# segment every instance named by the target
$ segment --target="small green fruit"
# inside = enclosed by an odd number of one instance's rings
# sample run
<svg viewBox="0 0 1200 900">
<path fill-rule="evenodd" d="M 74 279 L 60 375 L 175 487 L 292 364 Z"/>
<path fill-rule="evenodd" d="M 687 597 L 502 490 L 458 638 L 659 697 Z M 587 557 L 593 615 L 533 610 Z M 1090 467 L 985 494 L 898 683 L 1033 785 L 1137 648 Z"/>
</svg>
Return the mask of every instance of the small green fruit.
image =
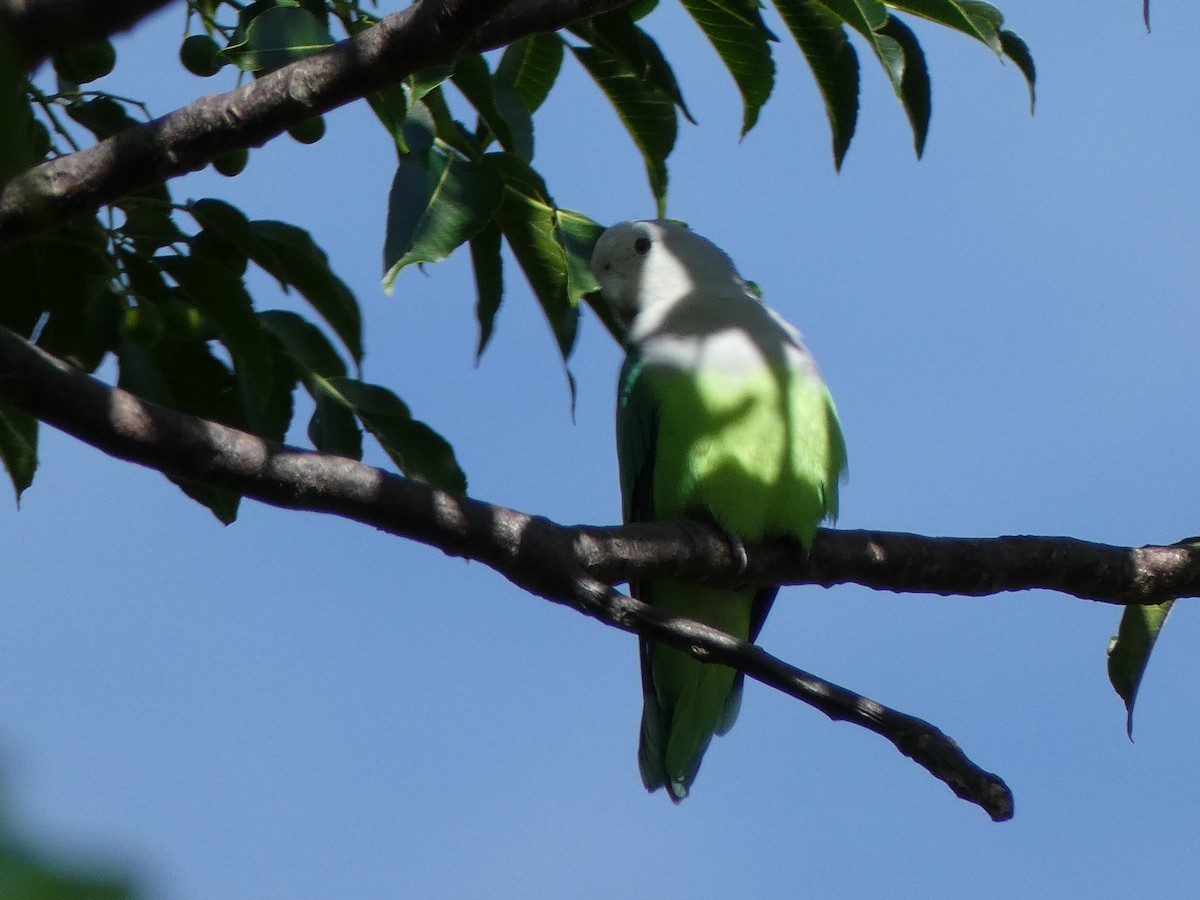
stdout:
<svg viewBox="0 0 1200 900">
<path fill-rule="evenodd" d="M 173 296 L 162 306 L 162 316 L 167 334 L 176 340 L 183 341 L 197 340 L 204 336 L 206 328 L 206 321 L 202 313 L 194 306 L 179 296 Z"/>
<path fill-rule="evenodd" d="M 289 135 L 295 140 L 303 144 L 313 144 L 320 140 L 326 132 L 326 125 L 322 116 L 316 116 L 291 126 L 287 130 Z"/>
<path fill-rule="evenodd" d="M 187 37 L 181 44 L 179 55 L 182 65 L 191 73 L 201 77 L 209 77 L 215 75 L 225 65 L 225 58 L 221 55 L 220 48 L 212 38 L 204 34 L 198 34 Z"/>
<path fill-rule="evenodd" d="M 75 84 L 84 84 L 98 79 L 108 74 L 113 70 L 116 60 L 116 50 L 108 40 L 102 40 L 73 48 L 56 55 L 53 59 L 53 66 L 62 80 Z"/>
<path fill-rule="evenodd" d="M 135 307 L 128 308 L 124 311 L 121 322 L 121 332 L 124 338 L 135 344 L 148 347 L 158 343 L 166 332 L 162 316 L 156 308 L 146 303 Z"/>
<path fill-rule="evenodd" d="M 249 151 L 243 147 L 236 150 L 230 151 L 215 158 L 212 163 L 214 169 L 219 173 L 228 177 L 233 177 L 241 173 L 248 163 Z"/>
</svg>

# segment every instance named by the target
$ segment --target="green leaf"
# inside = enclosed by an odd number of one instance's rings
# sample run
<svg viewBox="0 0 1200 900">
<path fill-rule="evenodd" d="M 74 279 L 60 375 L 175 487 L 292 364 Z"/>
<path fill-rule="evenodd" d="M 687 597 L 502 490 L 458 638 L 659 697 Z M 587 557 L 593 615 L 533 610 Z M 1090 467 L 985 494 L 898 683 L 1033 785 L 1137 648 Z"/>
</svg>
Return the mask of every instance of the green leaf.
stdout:
<svg viewBox="0 0 1200 900">
<path fill-rule="evenodd" d="M 500 254 L 502 238 L 500 227 L 494 222 L 489 222 L 470 242 L 470 247 L 477 295 L 476 314 L 480 330 L 476 358 L 477 365 L 492 336 L 495 318 L 503 297 L 503 278 L 502 259 Z"/>
<path fill-rule="evenodd" d="M 387 231 L 384 249 L 384 289 L 390 292 L 396 277 L 402 269 L 411 264 L 440 261 L 482 229 L 500 205 L 505 184 L 492 167 L 483 162 L 451 159 L 439 152 L 430 152 L 425 166 L 410 154 L 401 158 L 389 197 Z"/>
<path fill-rule="evenodd" d="M 302 379 L 315 402 L 315 409 L 309 423 L 308 436 L 318 451 L 342 456 L 353 459 L 362 459 L 362 434 L 352 410 L 337 391 L 323 377 L 310 375 Z"/>
<path fill-rule="evenodd" d="M 889 16 L 886 7 L 877 0 L 819 0 L 828 8 L 867 39 L 889 78 L 898 97 L 902 99 L 903 79 L 905 60 L 903 49 L 895 39 L 879 31 L 886 25 Z"/>
<path fill-rule="evenodd" d="M 291 424 L 294 412 L 294 392 L 297 381 L 296 371 L 288 359 L 280 353 L 274 357 L 271 382 L 264 391 L 241 371 L 235 372 L 235 378 L 239 408 L 243 417 L 243 427 L 252 433 L 271 441 L 282 442 Z"/>
<path fill-rule="evenodd" d="M 608 98 L 642 155 L 651 189 L 655 198 L 659 216 L 665 215 L 665 201 L 667 186 L 666 159 L 673 149 L 677 132 L 676 108 L 670 97 L 661 90 L 645 82 L 623 64 L 593 48 L 583 48 L 571 46 L 571 50 Z"/>
<path fill-rule="evenodd" d="M 1030 110 L 1032 115 L 1036 101 L 1036 71 L 1034 61 L 1027 45 L 1022 39 L 1012 32 L 1003 29 L 1000 33 L 1000 40 L 1006 56 L 1011 59 L 1025 78 L 1028 86 L 1030 99 Z"/>
<path fill-rule="evenodd" d="M 203 342 L 179 342 L 167 339 L 151 348 L 123 342 L 118 353 L 119 371 L 118 386 L 154 402 L 198 417 L 239 427 L 244 424 L 239 413 L 237 393 L 234 376 Z M 207 508 L 225 525 L 236 519 L 240 498 L 233 492 L 181 478 L 166 476 L 189 497 Z"/>
<path fill-rule="evenodd" d="M 503 148 L 527 161 L 531 160 L 533 150 L 532 121 L 522 99 L 513 89 L 501 82 L 494 82 L 483 56 L 468 53 L 459 59 L 452 78 L 454 84 L 479 114 L 480 122 L 475 139 L 482 147 L 488 145 L 493 134 Z M 501 108 L 501 95 L 516 100 L 515 107 L 510 107 L 507 116 Z"/>
<path fill-rule="evenodd" d="M 564 360 L 569 356 L 576 336 L 579 296 L 571 293 L 571 281 L 564 249 L 557 241 L 557 211 L 540 176 L 512 154 L 492 153 L 485 158 L 503 178 L 505 185 L 504 198 L 496 217 L 504 236 L 518 261 L 547 317 Z"/>
<path fill-rule="evenodd" d="M 456 460 L 451 445 L 428 426 L 412 417 L 407 405 L 387 388 L 347 378 L 336 377 L 328 380 L 330 386 L 356 414 L 359 419 L 378 441 L 388 455 L 407 477 L 458 494 L 466 494 L 466 478 Z"/>
<path fill-rule="evenodd" d="M 329 325 L 348 350 L 356 365 L 361 364 L 363 353 L 361 315 L 357 300 L 349 288 L 330 268 L 328 258 L 307 231 L 283 222 L 270 220 L 255 220 L 249 223 L 249 239 L 244 248 L 252 261 L 276 279 L 284 290 L 294 288 Z"/>
<path fill-rule="evenodd" d="M 0 459 L 8 473 L 14 488 L 18 505 L 22 495 L 32 482 L 37 465 L 38 422 L 36 418 L 10 406 L 0 404 Z"/>
<path fill-rule="evenodd" d="M 242 42 L 228 47 L 224 52 L 241 70 L 255 72 L 276 69 L 332 45 L 334 41 L 326 26 L 309 11 L 295 6 L 276 6 L 261 13 L 250 22 Z"/>
<path fill-rule="evenodd" d="M 982 42 L 999 55 L 1003 52 L 997 29 L 999 12 L 986 4 L 969 4 L 953 0 L 888 0 L 888 5 L 896 9 L 913 14 L 961 32 Z M 992 10 L 995 15 L 989 15 L 982 7 Z"/>
<path fill-rule="evenodd" d="M 914 14 L 962 32 L 982 42 L 1000 56 L 1005 56 L 1012 60 L 1025 77 L 1030 93 L 1031 111 L 1035 102 L 1035 70 L 1032 57 L 1024 41 L 1010 31 L 1002 30 L 1003 16 L 997 8 L 980 0 L 888 0 L 888 5 L 899 10 Z"/>
<path fill-rule="evenodd" d="M 177 283 L 188 301 L 198 308 L 217 329 L 223 342 L 229 349 L 238 368 L 243 369 L 263 391 L 270 388 L 272 355 L 265 331 L 254 313 L 252 300 L 241 277 L 222 265 L 207 258 L 191 256 L 162 257 L 163 268 Z"/>
<path fill-rule="evenodd" d="M 406 82 L 409 88 L 411 101 L 414 103 L 421 100 L 428 94 L 442 85 L 445 80 L 454 72 L 455 66 L 440 64 L 419 70 L 411 75 Z"/>
<path fill-rule="evenodd" d="M 902 49 L 905 61 L 899 92 L 899 96 L 913 133 L 915 153 L 919 159 L 922 155 L 928 131 L 931 113 L 931 98 L 930 81 L 924 54 L 914 34 L 905 24 L 895 17 L 891 17 L 885 25 L 879 30 L 879 34 L 892 38 Z"/>
<path fill-rule="evenodd" d="M 290 311 L 270 310 L 258 314 L 259 319 L 267 330 L 279 341 L 286 354 L 297 364 L 306 370 L 322 376 L 342 376 L 346 374 L 346 366 L 324 334 L 313 324 L 299 315 Z"/>
<path fill-rule="evenodd" d="M 512 151 L 526 162 L 530 162 L 534 155 L 533 119 L 524 100 L 516 89 L 505 82 L 493 79 L 493 90 L 497 109 L 507 124 L 513 137 Z"/>
<path fill-rule="evenodd" d="M 590 260 L 594 247 L 605 228 L 588 217 L 570 210 L 556 209 L 554 213 L 555 237 L 563 251 L 566 268 L 569 295 L 577 301 L 583 296 L 600 289 L 590 269 Z"/>
<path fill-rule="evenodd" d="M 416 104 L 410 112 L 410 119 L 416 113 L 421 113 L 428 121 L 429 130 L 428 134 L 430 146 L 436 139 L 457 151 L 464 157 L 471 160 L 480 158 L 484 151 L 475 137 L 463 124 L 454 118 L 446 102 L 442 90 L 438 89 L 430 92 L 422 103 Z M 421 156 L 430 148 L 416 146 L 412 149 L 413 155 Z M 410 135 L 415 134 L 406 126 L 406 134 Z"/>
<path fill-rule="evenodd" d="M 202 229 L 208 229 L 221 235 L 226 241 L 238 246 L 244 245 L 251 237 L 250 223 L 248 217 L 239 209 L 226 202 L 212 198 L 204 198 L 187 203 L 186 209 Z"/>
<path fill-rule="evenodd" d="M 835 168 L 840 168 L 856 128 L 859 88 L 859 68 L 857 55 L 847 36 L 839 18 L 815 0 L 775 0 L 776 9 L 796 41 L 810 68 L 824 101 L 831 130 Z"/>
<path fill-rule="evenodd" d="M 1127 734 L 1132 740 L 1133 711 L 1136 698 L 1151 652 L 1174 602 L 1170 600 L 1158 605 L 1135 605 L 1127 606 L 1122 616 L 1117 637 L 1110 639 L 1108 649 L 1108 671 L 1110 682 L 1125 704 L 1127 711 Z"/>
<path fill-rule="evenodd" d="M 560 71 L 564 53 L 562 40 L 556 33 L 534 34 L 510 44 L 504 51 L 494 76 L 497 81 L 505 83 L 515 88 L 522 98 L 531 115 L 540 107 L 556 80 Z"/>
<path fill-rule="evenodd" d="M 768 42 L 775 38 L 763 23 L 757 0 L 682 0 L 684 6 L 712 44 L 733 78 L 743 98 L 743 121 L 741 132 L 743 137 L 755 126 L 761 109 L 773 89 L 775 71 Z"/>
<path fill-rule="evenodd" d="M 627 9 L 620 9 L 577 24 L 572 27 L 572 31 L 606 54 L 618 60 L 631 71 L 667 95 L 689 121 L 695 124 L 695 120 L 686 105 L 673 70 L 656 42 L 635 24 Z"/>
<path fill-rule="evenodd" d="M 116 205 L 125 214 L 125 221 L 121 228 L 122 232 L 134 241 L 135 249 L 141 252 L 148 253 L 183 239 L 184 235 L 174 220 L 174 208 L 169 190 L 163 182 L 139 190 L 119 200 Z"/>
<path fill-rule="evenodd" d="M 108 96 L 97 96 L 87 100 L 74 100 L 65 107 L 68 116 L 93 133 L 98 141 L 103 140 L 138 124 L 136 120 L 129 116 L 122 104 Z"/>
</svg>

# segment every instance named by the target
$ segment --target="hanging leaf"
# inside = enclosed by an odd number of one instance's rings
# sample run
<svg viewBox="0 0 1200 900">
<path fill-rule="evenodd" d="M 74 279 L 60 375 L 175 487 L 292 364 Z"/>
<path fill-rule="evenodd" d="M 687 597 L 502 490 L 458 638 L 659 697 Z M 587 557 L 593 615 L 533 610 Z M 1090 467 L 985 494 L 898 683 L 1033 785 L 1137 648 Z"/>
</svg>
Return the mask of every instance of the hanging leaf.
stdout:
<svg viewBox="0 0 1200 900">
<path fill-rule="evenodd" d="M 741 131 L 743 137 L 755 126 L 761 109 L 773 89 L 775 70 L 768 42 L 776 39 L 763 22 L 757 0 L 682 0 L 683 5 L 710 41 L 733 78 L 743 98 L 743 121 Z"/>
<path fill-rule="evenodd" d="M 981 41 L 999 55 L 1003 52 L 998 32 L 1000 14 L 995 8 L 983 3 L 968 4 L 954 0 L 888 0 L 888 5 L 895 9 L 913 14 L 961 32 Z"/>
<path fill-rule="evenodd" d="M 494 329 L 494 320 L 500 306 L 503 294 L 503 272 L 501 254 L 502 233 L 496 222 L 491 222 L 470 240 L 470 247 L 477 297 L 476 314 L 479 325 L 479 338 L 476 355 L 477 365 L 491 337 Z"/>
<path fill-rule="evenodd" d="M 572 31 L 606 54 L 618 60 L 631 71 L 668 96 L 690 122 L 696 123 L 687 107 L 674 72 L 657 43 L 646 33 L 636 25 L 626 9 L 620 9 L 577 24 L 572 27 Z"/>
<path fill-rule="evenodd" d="M 776 8 L 801 50 L 812 72 L 825 104 L 827 118 L 831 129 L 835 168 L 840 169 L 856 127 L 859 89 L 859 68 L 857 55 L 847 36 L 839 18 L 815 0 L 774 0 Z"/>
<path fill-rule="evenodd" d="M 879 34 L 893 39 L 901 47 L 905 61 L 898 95 L 913 132 L 915 153 L 919 159 L 922 155 L 928 131 L 931 113 L 931 92 L 929 75 L 923 52 L 913 32 L 897 18 L 891 17 L 885 25 L 879 30 Z"/>
<path fill-rule="evenodd" d="M 1117 637 L 1110 639 L 1108 650 L 1108 671 L 1110 682 L 1125 704 L 1127 711 L 1127 734 L 1132 739 L 1133 712 L 1138 691 L 1153 648 L 1174 602 L 1167 601 L 1157 605 L 1135 605 L 1127 606 L 1122 616 Z"/>
<path fill-rule="evenodd" d="M 563 248 L 558 242 L 556 209 L 540 176 L 512 154 L 492 153 L 485 158 L 505 180 L 504 198 L 496 217 L 505 238 L 517 259 L 548 319 L 564 360 L 569 357 L 576 336 L 579 297 L 572 294 L 567 262 Z"/>
<path fill-rule="evenodd" d="M 495 73 L 495 79 L 516 89 L 531 114 L 537 111 L 553 86 L 560 71 L 564 53 L 562 40 L 556 33 L 534 34 L 514 42 L 505 49 Z"/>
<path fill-rule="evenodd" d="M 483 162 L 453 159 L 435 151 L 428 154 L 427 161 L 423 166 L 412 154 L 401 158 L 389 198 L 387 229 L 384 250 L 384 289 L 390 292 L 400 271 L 410 264 L 440 261 L 480 231 L 493 216 L 502 199 L 503 181 L 490 166 Z"/>
<path fill-rule="evenodd" d="M 1004 29 L 1000 34 L 1000 40 L 1006 56 L 1011 59 L 1026 79 L 1030 98 L 1030 110 L 1032 115 L 1036 102 L 1036 70 L 1033 58 L 1026 43 L 1014 33 Z"/>
<path fill-rule="evenodd" d="M 665 215 L 667 182 L 666 159 L 673 149 L 677 132 L 675 105 L 667 94 L 644 81 L 617 60 L 603 55 L 594 48 L 570 47 L 573 53 L 608 98 L 642 155 L 651 189 L 660 216 Z"/>
<path fill-rule="evenodd" d="M 284 290 L 294 288 L 329 325 L 348 350 L 355 364 L 360 366 L 363 356 L 361 315 L 357 299 L 346 284 L 331 270 L 327 256 L 307 231 L 286 223 L 272 220 L 256 220 L 249 223 L 249 237 L 245 247 L 250 259 L 276 279 Z"/>
<path fill-rule="evenodd" d="M 328 385 L 354 413 L 377 440 L 391 459 L 407 477 L 459 494 L 466 494 L 466 479 L 455 458 L 451 445 L 428 426 L 412 418 L 408 406 L 387 388 L 349 378 L 336 377 L 328 379 Z"/>
<path fill-rule="evenodd" d="M 0 403 L 0 460 L 8 473 L 14 489 L 18 506 L 24 491 L 31 485 L 37 465 L 38 420 L 22 411 Z"/>
<path fill-rule="evenodd" d="M 884 69 L 898 97 L 902 97 L 902 84 L 905 62 L 903 49 L 895 39 L 879 31 L 887 24 L 889 15 L 886 7 L 877 0 L 819 0 L 830 10 L 866 38 Z"/>
</svg>

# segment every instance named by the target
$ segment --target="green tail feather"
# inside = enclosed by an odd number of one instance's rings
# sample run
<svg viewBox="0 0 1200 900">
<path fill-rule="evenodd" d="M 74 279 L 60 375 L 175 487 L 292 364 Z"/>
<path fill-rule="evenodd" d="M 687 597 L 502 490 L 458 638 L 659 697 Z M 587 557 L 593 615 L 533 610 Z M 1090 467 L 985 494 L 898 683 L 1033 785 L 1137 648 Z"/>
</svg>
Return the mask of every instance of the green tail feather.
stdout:
<svg viewBox="0 0 1200 900">
<path fill-rule="evenodd" d="M 733 725 L 740 707 L 743 677 L 728 667 L 701 663 L 685 652 L 646 640 L 641 641 L 644 706 L 639 745 L 639 766 L 644 786 L 652 792 L 664 786 L 675 803 L 685 798 L 698 772 L 704 754 L 714 734 L 725 734 Z M 639 590 L 642 597 L 667 612 L 701 621 L 740 637 L 750 638 L 752 623 L 756 633 L 765 614 L 754 616 L 760 594 L 773 596 L 774 592 L 729 591 L 660 580 Z"/>
</svg>

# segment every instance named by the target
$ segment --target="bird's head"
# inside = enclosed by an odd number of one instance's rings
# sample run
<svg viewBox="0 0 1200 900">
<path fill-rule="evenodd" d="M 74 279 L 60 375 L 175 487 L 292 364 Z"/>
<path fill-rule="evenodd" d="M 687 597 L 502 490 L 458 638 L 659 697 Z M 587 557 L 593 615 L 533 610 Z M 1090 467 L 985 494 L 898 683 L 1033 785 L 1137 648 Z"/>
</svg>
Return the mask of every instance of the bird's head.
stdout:
<svg viewBox="0 0 1200 900">
<path fill-rule="evenodd" d="M 619 222 L 603 232 L 596 244 L 591 261 L 591 267 L 602 294 L 623 324 L 628 327 L 639 314 L 661 304 L 673 304 L 689 296 L 745 295 L 748 286 L 738 275 L 729 257 L 711 242 L 678 223 L 662 220 Z"/>
</svg>

